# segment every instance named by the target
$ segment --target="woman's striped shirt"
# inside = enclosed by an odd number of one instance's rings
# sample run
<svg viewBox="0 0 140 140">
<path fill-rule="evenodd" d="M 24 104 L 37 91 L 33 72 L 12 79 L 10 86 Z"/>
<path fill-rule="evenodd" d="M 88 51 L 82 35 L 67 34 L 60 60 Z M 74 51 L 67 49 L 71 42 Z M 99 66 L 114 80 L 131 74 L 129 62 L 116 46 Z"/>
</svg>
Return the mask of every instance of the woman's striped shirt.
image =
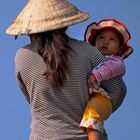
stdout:
<svg viewBox="0 0 140 140">
<path fill-rule="evenodd" d="M 64 82 L 64 87 L 61 91 L 57 89 L 51 87 L 45 78 L 43 74 L 46 70 L 46 65 L 43 60 L 41 56 L 37 53 L 36 48 L 29 45 L 19 49 L 16 54 L 15 62 L 16 64 L 16 75 L 19 85 L 25 96 L 30 104 L 32 120 L 31 125 L 31 129 L 30 140 L 86 140 L 87 136 L 80 130 L 79 126 L 83 113 L 84 109 L 89 98 L 87 83 L 87 75 L 91 72 L 92 68 L 97 66 L 101 62 L 105 60 L 104 56 L 97 51 L 95 47 L 92 47 L 85 43 L 81 41 L 73 40 L 75 39 L 70 39 L 70 45 L 75 52 L 71 52 L 71 59 L 69 63 L 70 72 L 69 76 L 69 80 Z M 114 110 L 118 108 L 118 107 L 122 102 L 126 93 L 126 88 L 123 81 L 120 77 L 114 77 L 116 78 L 106 81 L 102 81 L 102 87 L 109 93 L 113 100 Z"/>
</svg>

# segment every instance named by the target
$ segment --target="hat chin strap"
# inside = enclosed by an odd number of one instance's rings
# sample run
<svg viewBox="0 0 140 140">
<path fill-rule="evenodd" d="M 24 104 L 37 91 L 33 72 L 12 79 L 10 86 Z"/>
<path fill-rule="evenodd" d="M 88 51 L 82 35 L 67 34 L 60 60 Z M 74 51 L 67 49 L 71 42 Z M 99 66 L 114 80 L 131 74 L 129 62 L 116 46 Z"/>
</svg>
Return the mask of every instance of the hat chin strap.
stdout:
<svg viewBox="0 0 140 140">
<path fill-rule="evenodd" d="M 126 59 L 131 53 L 132 55 L 133 50 L 131 46 L 129 46 L 127 50 L 128 51 L 126 51 L 120 56 L 124 59 Z"/>
</svg>

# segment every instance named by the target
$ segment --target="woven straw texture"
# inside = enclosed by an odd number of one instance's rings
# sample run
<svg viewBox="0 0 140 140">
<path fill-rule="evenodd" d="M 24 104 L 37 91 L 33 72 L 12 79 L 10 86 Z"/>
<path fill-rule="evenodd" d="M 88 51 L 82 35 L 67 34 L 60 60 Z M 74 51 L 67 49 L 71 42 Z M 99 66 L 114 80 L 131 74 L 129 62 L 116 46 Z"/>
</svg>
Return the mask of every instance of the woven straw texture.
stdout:
<svg viewBox="0 0 140 140">
<path fill-rule="evenodd" d="M 36 33 L 48 31 L 65 27 L 81 22 L 88 19 L 90 17 L 88 13 L 83 12 L 78 9 L 73 5 L 66 0 L 29 0 L 29 1 L 17 17 L 14 21 L 8 28 L 6 31 L 7 34 L 14 35 L 32 34 Z"/>
</svg>

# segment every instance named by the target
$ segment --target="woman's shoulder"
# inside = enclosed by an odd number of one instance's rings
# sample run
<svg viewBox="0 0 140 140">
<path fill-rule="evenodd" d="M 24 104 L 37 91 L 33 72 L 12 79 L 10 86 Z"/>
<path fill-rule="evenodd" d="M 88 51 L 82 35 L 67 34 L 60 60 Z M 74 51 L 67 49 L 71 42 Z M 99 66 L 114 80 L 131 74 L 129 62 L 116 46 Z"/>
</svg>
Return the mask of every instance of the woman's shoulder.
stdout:
<svg viewBox="0 0 140 140">
<path fill-rule="evenodd" d="M 31 55 L 37 55 L 37 52 L 34 50 L 32 48 L 30 44 L 27 45 L 22 47 L 18 49 L 16 53 L 16 57 L 20 56 L 18 57 L 27 56 L 30 54 Z"/>
<path fill-rule="evenodd" d="M 69 43 L 70 41 L 70 44 L 74 45 L 78 45 L 79 47 L 79 45 L 83 47 L 87 46 L 85 47 L 91 47 L 88 43 L 82 40 L 81 40 L 70 38 Z"/>
<path fill-rule="evenodd" d="M 16 54 L 23 53 L 26 49 L 27 51 L 30 46 L 31 45 L 29 45 L 29 44 L 22 47 L 17 50 Z"/>
<path fill-rule="evenodd" d="M 15 62 L 18 63 L 20 62 L 21 64 L 31 61 L 35 61 L 37 59 L 41 60 L 39 59 L 41 59 L 39 54 L 33 50 L 32 50 L 30 45 L 26 45 L 26 46 L 19 48 L 16 53 L 15 58 Z"/>
</svg>

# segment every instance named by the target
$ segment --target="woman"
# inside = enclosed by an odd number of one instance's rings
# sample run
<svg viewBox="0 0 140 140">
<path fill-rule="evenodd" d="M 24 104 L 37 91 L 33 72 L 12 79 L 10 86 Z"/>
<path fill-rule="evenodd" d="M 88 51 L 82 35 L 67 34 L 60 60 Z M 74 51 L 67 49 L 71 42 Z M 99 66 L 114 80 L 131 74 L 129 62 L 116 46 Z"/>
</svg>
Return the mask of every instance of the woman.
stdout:
<svg viewBox="0 0 140 140">
<path fill-rule="evenodd" d="M 30 0 L 25 7 L 17 17 L 13 23 L 6 31 L 9 34 L 17 36 L 24 34 L 28 34 L 31 40 L 31 44 L 28 45 L 19 49 L 16 54 L 16 71 L 17 79 L 22 90 L 27 99 L 30 104 L 32 117 L 31 128 L 30 140 L 87 140 L 87 135 L 80 130 L 79 126 L 82 116 L 84 109 L 89 98 L 87 82 L 87 77 L 93 67 L 95 67 L 101 62 L 105 61 L 106 59 L 101 53 L 94 48 L 85 43 L 84 42 L 69 38 L 65 33 L 67 27 L 74 24 L 79 23 L 89 18 L 88 14 L 83 12 L 78 9 L 72 4 L 65 0 Z M 120 77 L 113 78 L 115 79 L 102 82 L 102 86 L 111 94 L 112 93 L 116 95 L 116 97 L 120 103 L 123 99 L 125 95 L 126 91 L 125 85 Z M 118 105 L 114 105 L 115 109 Z M 105 137 L 102 138 L 105 140 Z"/>
</svg>

